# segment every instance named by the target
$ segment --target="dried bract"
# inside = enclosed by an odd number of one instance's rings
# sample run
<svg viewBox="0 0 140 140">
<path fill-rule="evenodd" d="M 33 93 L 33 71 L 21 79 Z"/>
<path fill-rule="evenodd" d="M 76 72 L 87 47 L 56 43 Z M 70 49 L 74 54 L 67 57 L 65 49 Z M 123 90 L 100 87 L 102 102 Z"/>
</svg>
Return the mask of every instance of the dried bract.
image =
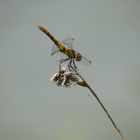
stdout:
<svg viewBox="0 0 140 140">
<path fill-rule="evenodd" d="M 76 73 L 74 71 L 70 71 L 65 69 L 61 69 L 61 70 L 55 73 L 50 79 L 50 81 L 54 81 L 55 82 L 57 86 L 69 87 L 73 84 L 76 85 L 77 84 L 81 86 L 86 87 L 87 86 L 85 81 Z"/>
</svg>

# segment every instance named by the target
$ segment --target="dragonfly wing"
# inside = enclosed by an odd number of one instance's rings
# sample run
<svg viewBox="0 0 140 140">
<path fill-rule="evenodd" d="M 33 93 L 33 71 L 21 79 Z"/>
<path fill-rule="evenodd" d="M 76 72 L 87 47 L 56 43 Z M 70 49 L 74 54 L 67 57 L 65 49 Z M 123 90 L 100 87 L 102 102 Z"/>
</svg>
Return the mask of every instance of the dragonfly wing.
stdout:
<svg viewBox="0 0 140 140">
<path fill-rule="evenodd" d="M 59 48 L 55 45 L 54 45 L 51 50 L 51 55 L 53 55 L 57 53 L 58 51 L 59 53 Z"/>
<path fill-rule="evenodd" d="M 92 63 L 92 61 L 83 56 L 81 57 L 81 61 L 77 61 L 80 62 L 81 64 L 88 65 Z"/>
<path fill-rule="evenodd" d="M 62 41 L 62 42 L 66 47 L 71 48 L 72 48 L 74 42 L 74 38 L 68 38 Z"/>
</svg>

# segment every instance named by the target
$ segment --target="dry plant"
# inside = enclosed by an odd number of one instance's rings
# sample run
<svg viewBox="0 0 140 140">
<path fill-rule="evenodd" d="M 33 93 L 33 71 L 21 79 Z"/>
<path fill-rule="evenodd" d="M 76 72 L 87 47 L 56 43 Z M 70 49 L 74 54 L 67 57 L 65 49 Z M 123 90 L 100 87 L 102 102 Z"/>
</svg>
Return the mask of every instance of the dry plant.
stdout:
<svg viewBox="0 0 140 140">
<path fill-rule="evenodd" d="M 109 119 L 113 125 L 115 129 L 123 140 L 127 140 L 126 139 L 119 128 L 116 124 L 107 110 L 97 95 L 93 90 L 91 87 L 86 81 L 77 71 L 76 69 L 75 71 L 73 70 L 67 69 L 63 67 L 61 70 L 56 72 L 50 79 L 50 81 L 54 81 L 55 82 L 57 86 L 68 87 L 69 87 L 73 84 L 75 84 L 76 86 L 76 84 L 81 86 L 84 87 L 88 88 L 92 94 L 96 99 L 106 114 Z"/>
</svg>

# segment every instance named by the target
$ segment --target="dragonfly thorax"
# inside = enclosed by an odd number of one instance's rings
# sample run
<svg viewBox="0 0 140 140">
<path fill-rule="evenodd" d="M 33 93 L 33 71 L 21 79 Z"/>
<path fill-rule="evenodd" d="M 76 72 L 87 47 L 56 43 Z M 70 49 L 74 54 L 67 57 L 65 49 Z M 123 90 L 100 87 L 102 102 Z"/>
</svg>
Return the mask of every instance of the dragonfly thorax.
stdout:
<svg viewBox="0 0 140 140">
<path fill-rule="evenodd" d="M 66 55 L 70 58 L 75 58 L 75 53 L 73 49 L 71 48 L 66 48 L 65 46 L 61 45 L 60 47 L 60 51 Z"/>
<path fill-rule="evenodd" d="M 70 58 L 74 58 L 76 61 L 80 61 L 82 58 L 81 54 L 77 52 L 74 50 L 72 49 L 74 48 L 67 48 L 62 44 L 60 47 L 60 51 L 66 55 Z"/>
</svg>

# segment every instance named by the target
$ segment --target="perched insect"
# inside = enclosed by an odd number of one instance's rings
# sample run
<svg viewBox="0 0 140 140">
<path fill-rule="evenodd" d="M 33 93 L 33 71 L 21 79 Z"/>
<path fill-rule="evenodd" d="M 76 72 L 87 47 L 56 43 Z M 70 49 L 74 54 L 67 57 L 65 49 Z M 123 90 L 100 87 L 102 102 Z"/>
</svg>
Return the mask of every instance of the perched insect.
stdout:
<svg viewBox="0 0 140 140">
<path fill-rule="evenodd" d="M 85 57 L 80 54 L 80 53 L 73 49 L 72 44 L 73 46 L 74 39 L 72 38 L 68 38 L 64 40 L 61 42 L 56 39 L 48 30 L 43 27 L 38 25 L 38 28 L 43 32 L 54 42 L 54 46 L 52 48 L 51 55 L 53 55 L 59 52 L 61 54 L 65 54 L 66 57 L 64 58 L 59 59 L 59 69 L 61 69 L 61 64 L 65 63 L 63 62 L 68 62 L 68 68 L 71 68 L 76 71 L 78 69 L 75 64 L 75 60 L 76 62 L 80 62 L 84 64 L 85 64 L 89 65 L 87 64 L 93 63 Z"/>
</svg>

